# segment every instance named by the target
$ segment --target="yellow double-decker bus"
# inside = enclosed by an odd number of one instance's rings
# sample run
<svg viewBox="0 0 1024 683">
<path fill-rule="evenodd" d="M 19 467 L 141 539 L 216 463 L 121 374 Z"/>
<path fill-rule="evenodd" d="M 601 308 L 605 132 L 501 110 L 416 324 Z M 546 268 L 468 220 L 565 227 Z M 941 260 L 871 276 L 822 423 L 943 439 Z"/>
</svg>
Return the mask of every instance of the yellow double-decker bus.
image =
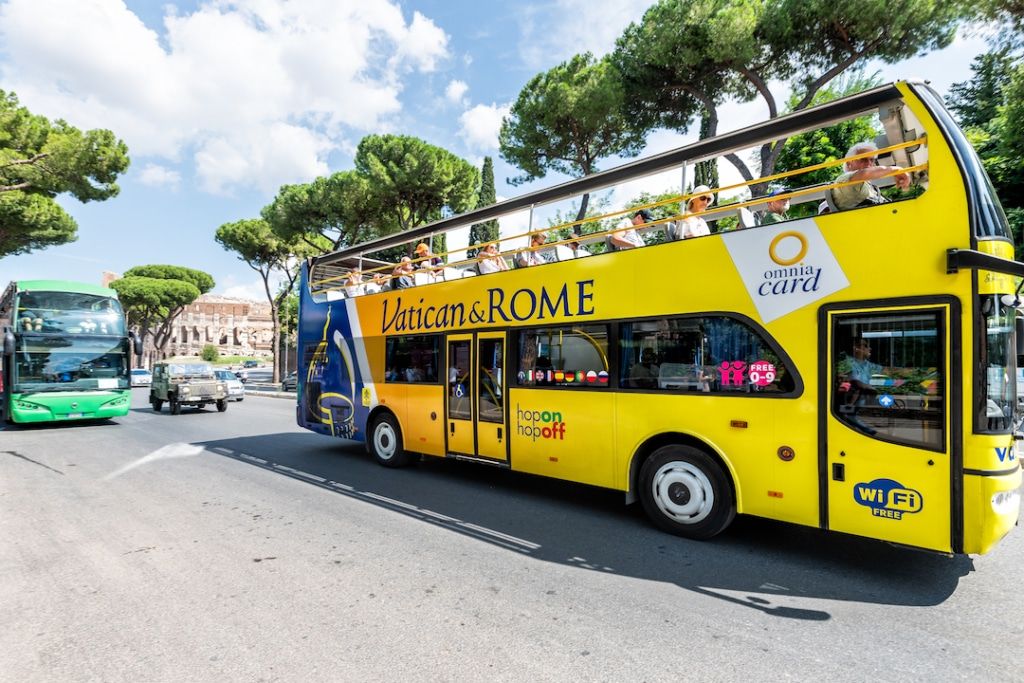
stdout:
<svg viewBox="0 0 1024 683">
<path fill-rule="evenodd" d="M 921 82 L 899 82 L 311 260 L 304 268 L 300 306 L 298 424 L 315 432 L 364 441 L 373 457 L 385 466 L 401 466 L 420 456 L 454 458 L 623 491 L 628 503 L 639 501 L 655 525 L 675 534 L 704 540 L 723 531 L 737 514 L 754 515 L 948 553 L 986 553 L 1018 520 L 1022 475 L 1015 451 L 1018 286 L 1024 267 L 1016 262 L 1007 223 L 978 158 L 933 91 Z M 633 207 L 595 231 L 526 244 L 535 227 L 471 258 L 450 253 L 444 266 L 412 245 L 475 223 L 541 207 L 655 174 L 693 165 L 859 117 L 870 117 L 881 134 L 850 157 L 722 188 L 680 193 L 657 220 Z M 825 184 L 799 186 L 800 173 L 838 167 L 876 169 L 865 175 L 848 172 Z M 591 254 L 627 232 L 647 246 Z M 408 247 L 409 264 L 385 263 L 378 255 L 403 244 Z M 758 216 L 787 199 L 791 210 L 758 222 Z M 764 192 L 772 182 L 786 182 L 786 191 Z M 690 199 L 718 194 L 717 206 Z M 870 200 L 847 204 L 858 193 Z"/>
</svg>

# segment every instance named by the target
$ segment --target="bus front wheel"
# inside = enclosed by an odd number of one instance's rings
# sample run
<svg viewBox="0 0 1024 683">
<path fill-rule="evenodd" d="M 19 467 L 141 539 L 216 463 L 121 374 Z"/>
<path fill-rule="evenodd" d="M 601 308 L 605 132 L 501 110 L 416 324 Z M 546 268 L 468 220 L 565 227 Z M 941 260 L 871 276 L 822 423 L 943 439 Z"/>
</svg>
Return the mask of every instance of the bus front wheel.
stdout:
<svg viewBox="0 0 1024 683">
<path fill-rule="evenodd" d="M 394 416 L 389 413 L 385 413 L 375 420 L 370 431 L 370 451 L 375 460 L 381 465 L 394 468 L 406 466 L 411 462 L 411 456 L 404 450 L 400 430 Z"/>
<path fill-rule="evenodd" d="M 708 454 L 696 448 L 679 444 L 670 444 L 657 449 L 644 463 L 640 472 L 640 497 L 646 514 L 660 528 L 676 535 L 698 540 L 711 538 L 726 529 L 735 516 L 735 503 L 728 476 L 719 464 Z"/>
</svg>

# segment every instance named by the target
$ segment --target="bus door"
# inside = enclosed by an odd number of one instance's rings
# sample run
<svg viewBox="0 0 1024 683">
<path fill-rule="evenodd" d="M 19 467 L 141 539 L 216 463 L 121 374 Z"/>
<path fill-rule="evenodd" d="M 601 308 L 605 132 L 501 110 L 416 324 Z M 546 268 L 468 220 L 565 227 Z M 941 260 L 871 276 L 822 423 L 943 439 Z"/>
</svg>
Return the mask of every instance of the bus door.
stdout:
<svg viewBox="0 0 1024 683">
<path fill-rule="evenodd" d="M 452 335 L 447 336 L 447 385 L 446 431 L 448 452 L 501 461 L 507 461 L 507 420 L 505 407 L 506 379 L 504 370 L 506 357 L 506 340 L 504 332 L 487 332 L 478 334 Z"/>
<path fill-rule="evenodd" d="M 826 310 L 822 312 L 823 340 L 828 361 L 823 368 L 822 398 L 825 431 L 820 465 L 823 528 L 941 551 L 952 550 L 952 451 L 950 395 L 950 307 L 945 305 L 880 309 Z"/>
<path fill-rule="evenodd" d="M 476 455 L 473 389 L 473 334 L 465 335 L 448 335 L 447 340 L 447 359 L 446 430 L 447 452 L 468 455 Z"/>
</svg>

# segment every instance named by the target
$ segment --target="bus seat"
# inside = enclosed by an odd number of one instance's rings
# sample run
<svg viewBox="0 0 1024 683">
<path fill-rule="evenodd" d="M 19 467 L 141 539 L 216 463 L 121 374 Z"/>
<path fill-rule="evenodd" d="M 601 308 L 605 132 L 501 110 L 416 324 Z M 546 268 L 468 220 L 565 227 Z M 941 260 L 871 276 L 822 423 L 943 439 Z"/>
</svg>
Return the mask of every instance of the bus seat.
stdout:
<svg viewBox="0 0 1024 683">
<path fill-rule="evenodd" d="M 559 261 L 573 260 L 575 257 L 571 249 L 566 245 L 558 245 L 554 247 L 554 252 L 555 258 Z"/>
<path fill-rule="evenodd" d="M 829 209 L 829 213 L 835 213 L 839 211 L 839 210 L 834 201 L 832 190 L 827 188 L 823 190 L 824 200 Z"/>
<path fill-rule="evenodd" d="M 332 289 L 326 291 L 326 301 L 335 301 L 345 299 L 346 297 L 344 290 L 338 289 Z"/>
<path fill-rule="evenodd" d="M 429 273 L 421 271 L 413 272 L 414 282 L 415 286 L 421 286 L 433 283 L 434 281 L 433 277 Z"/>
<path fill-rule="evenodd" d="M 687 388 L 686 380 L 689 370 L 693 367 L 687 365 L 682 362 L 663 362 L 662 366 L 657 372 L 657 389 L 683 389 Z"/>
<path fill-rule="evenodd" d="M 441 273 L 444 281 L 449 281 L 459 279 L 461 279 L 462 275 L 458 269 L 451 267 L 447 266 L 442 269 Z"/>
<path fill-rule="evenodd" d="M 465 269 L 467 270 L 462 271 L 462 277 L 464 278 L 473 277 L 477 275 L 477 274 L 474 270 L 470 269 Z"/>
<path fill-rule="evenodd" d="M 739 226 L 742 228 L 747 228 L 756 227 L 758 224 L 755 214 L 746 207 L 742 207 L 738 210 Z"/>
</svg>

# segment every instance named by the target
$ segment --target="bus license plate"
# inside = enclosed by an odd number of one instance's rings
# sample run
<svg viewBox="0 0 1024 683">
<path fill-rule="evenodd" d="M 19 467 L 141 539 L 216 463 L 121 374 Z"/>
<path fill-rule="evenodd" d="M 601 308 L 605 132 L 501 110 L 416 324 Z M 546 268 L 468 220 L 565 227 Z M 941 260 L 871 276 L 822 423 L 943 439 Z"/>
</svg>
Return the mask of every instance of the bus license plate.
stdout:
<svg viewBox="0 0 1024 683">
<path fill-rule="evenodd" d="M 68 413 L 67 416 L 69 419 L 80 418 L 84 415 L 80 412 L 76 412 L 74 413 Z"/>
</svg>

